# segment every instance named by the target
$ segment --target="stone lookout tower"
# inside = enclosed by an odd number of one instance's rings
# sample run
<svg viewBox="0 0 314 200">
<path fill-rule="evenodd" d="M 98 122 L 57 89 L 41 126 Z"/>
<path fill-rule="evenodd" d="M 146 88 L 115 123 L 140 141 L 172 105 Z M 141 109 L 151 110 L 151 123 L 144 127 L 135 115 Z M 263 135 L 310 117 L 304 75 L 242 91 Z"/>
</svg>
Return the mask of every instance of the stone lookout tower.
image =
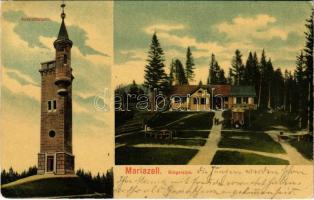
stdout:
<svg viewBox="0 0 314 200">
<path fill-rule="evenodd" d="M 74 156 L 72 153 L 72 82 L 74 78 L 72 74 L 71 61 L 71 49 L 73 42 L 69 39 L 65 23 L 65 15 L 64 10 L 65 4 L 61 5 L 62 10 L 61 17 L 62 21 L 57 39 L 53 43 L 55 50 L 55 60 L 41 63 L 41 68 L 39 71 L 41 75 L 41 115 L 40 138 L 40 152 L 38 155 L 38 174 L 52 173 L 55 174 L 74 174 Z"/>
</svg>

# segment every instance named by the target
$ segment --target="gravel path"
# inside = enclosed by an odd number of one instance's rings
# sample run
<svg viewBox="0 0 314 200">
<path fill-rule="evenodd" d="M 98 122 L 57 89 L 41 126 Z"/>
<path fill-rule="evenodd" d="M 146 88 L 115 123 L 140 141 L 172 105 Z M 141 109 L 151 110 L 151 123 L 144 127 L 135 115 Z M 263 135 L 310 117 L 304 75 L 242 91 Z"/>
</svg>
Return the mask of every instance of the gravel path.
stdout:
<svg viewBox="0 0 314 200">
<path fill-rule="evenodd" d="M 200 148 L 199 152 L 192 158 L 188 164 L 191 165 L 209 165 L 211 162 L 218 148 L 218 144 L 220 140 L 221 136 L 221 131 L 222 125 L 221 123 L 217 124 L 219 125 L 213 124 L 210 135 L 205 144 L 202 148 Z M 220 123 L 223 120 L 222 115 L 222 111 L 216 111 L 215 113 L 215 117 L 219 119 Z"/>
</svg>

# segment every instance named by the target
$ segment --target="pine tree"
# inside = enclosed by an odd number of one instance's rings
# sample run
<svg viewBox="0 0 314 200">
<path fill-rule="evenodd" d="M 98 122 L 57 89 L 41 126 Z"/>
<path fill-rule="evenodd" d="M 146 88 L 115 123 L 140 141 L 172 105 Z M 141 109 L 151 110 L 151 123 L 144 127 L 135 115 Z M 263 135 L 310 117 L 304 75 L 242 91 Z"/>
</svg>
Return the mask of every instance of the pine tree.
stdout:
<svg viewBox="0 0 314 200">
<path fill-rule="evenodd" d="M 208 84 L 219 84 L 220 82 L 224 82 L 224 71 L 222 75 L 222 73 L 219 65 L 217 60 L 216 59 L 214 54 L 212 54 L 209 67 Z"/>
<path fill-rule="evenodd" d="M 253 55 L 254 71 L 255 71 L 253 80 L 253 85 L 255 85 L 255 89 L 257 94 L 257 99 L 259 99 L 259 95 L 260 85 L 261 75 L 259 67 L 259 63 L 258 59 L 257 54 L 255 51 Z"/>
<path fill-rule="evenodd" d="M 157 37 L 156 33 L 154 33 L 152 39 L 149 52 L 148 53 L 148 57 L 147 62 L 149 63 L 145 66 L 144 85 L 147 88 L 152 92 L 154 89 L 161 90 L 165 90 L 168 84 L 168 78 L 164 70 L 164 56 L 163 49 L 162 49 Z"/>
<path fill-rule="evenodd" d="M 130 85 L 129 93 L 132 94 L 138 95 L 139 89 L 134 79 L 131 86 Z"/>
<path fill-rule="evenodd" d="M 175 83 L 175 63 L 173 59 L 172 60 L 170 66 L 169 81 L 170 85 L 174 85 Z"/>
<path fill-rule="evenodd" d="M 186 77 L 184 69 L 182 64 L 180 60 L 178 59 L 176 59 L 175 62 L 175 73 L 176 71 L 175 76 L 177 81 L 179 85 L 183 85 L 188 84 L 187 77 Z"/>
<path fill-rule="evenodd" d="M 227 83 L 227 79 L 226 79 L 224 70 L 222 69 L 220 69 L 218 73 L 218 82 L 216 83 L 221 84 L 226 84 Z"/>
<path fill-rule="evenodd" d="M 313 134 L 313 10 L 314 12 L 313 7 L 312 10 L 310 18 L 306 20 L 306 25 L 307 30 L 305 33 L 305 37 L 306 39 L 304 51 L 306 60 L 306 64 L 307 84 L 308 84 L 307 88 L 307 124 L 309 128 L 309 132 Z"/>
<path fill-rule="evenodd" d="M 263 49 L 260 62 L 259 69 L 260 73 L 259 88 L 258 103 L 258 107 L 267 107 L 267 102 L 268 98 L 266 97 L 269 95 L 266 95 L 268 92 L 266 80 L 267 74 L 267 62 L 265 53 L 264 49 Z"/>
<path fill-rule="evenodd" d="M 274 72 L 273 79 L 271 85 L 271 96 L 273 100 L 272 99 L 272 104 L 271 106 L 275 108 L 281 108 L 283 104 L 284 90 L 284 79 L 280 68 L 277 68 Z"/>
<path fill-rule="evenodd" d="M 297 56 L 296 67 L 294 74 L 296 82 L 296 85 L 298 93 L 298 106 L 297 104 L 298 110 L 297 108 L 299 115 L 303 120 L 302 124 L 305 124 L 306 122 L 308 105 L 307 101 L 308 89 L 307 76 L 307 72 L 306 59 L 301 50 L 301 52 L 299 56 Z"/>
<path fill-rule="evenodd" d="M 194 65 L 194 60 L 191 52 L 190 47 L 187 48 L 186 59 L 186 66 L 185 70 L 187 82 L 195 80 L 194 79 L 194 69 L 195 69 L 194 67 L 195 63 Z"/>
<path fill-rule="evenodd" d="M 258 61 L 257 56 L 255 51 L 253 56 L 252 52 L 249 52 L 249 55 L 247 59 L 244 71 L 243 80 L 244 78 L 244 84 L 249 85 L 255 86 L 256 84 L 256 82 L 259 78 Z"/>
<path fill-rule="evenodd" d="M 235 55 L 232 60 L 231 67 L 231 77 L 233 78 L 235 86 L 236 85 L 242 85 L 244 82 L 244 66 L 242 62 L 242 56 L 241 52 L 237 49 L 235 52 Z"/>
<path fill-rule="evenodd" d="M 272 83 L 274 75 L 274 70 L 270 57 L 268 61 L 267 60 L 266 74 L 265 79 L 267 83 L 267 87 L 268 91 L 267 96 L 268 97 L 267 106 L 269 108 L 271 108 L 271 103 L 272 105 L 271 99 L 272 95 L 271 97 L 271 91 Z"/>
</svg>

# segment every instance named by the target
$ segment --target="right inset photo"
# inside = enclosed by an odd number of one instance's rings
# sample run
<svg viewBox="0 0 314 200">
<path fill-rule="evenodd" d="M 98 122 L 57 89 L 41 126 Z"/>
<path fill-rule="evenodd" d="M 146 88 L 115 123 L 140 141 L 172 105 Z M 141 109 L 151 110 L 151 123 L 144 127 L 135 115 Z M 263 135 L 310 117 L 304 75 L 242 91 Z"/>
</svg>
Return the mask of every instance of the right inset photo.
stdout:
<svg viewBox="0 0 314 200">
<path fill-rule="evenodd" d="M 312 165 L 313 159 L 313 28 L 312 4 L 308 2 L 285 2 L 281 1 L 271 2 L 259 1 L 249 2 L 189 1 L 161 1 L 157 2 L 149 1 L 116 1 L 114 5 L 114 65 L 112 69 L 115 92 L 115 165 Z"/>
</svg>

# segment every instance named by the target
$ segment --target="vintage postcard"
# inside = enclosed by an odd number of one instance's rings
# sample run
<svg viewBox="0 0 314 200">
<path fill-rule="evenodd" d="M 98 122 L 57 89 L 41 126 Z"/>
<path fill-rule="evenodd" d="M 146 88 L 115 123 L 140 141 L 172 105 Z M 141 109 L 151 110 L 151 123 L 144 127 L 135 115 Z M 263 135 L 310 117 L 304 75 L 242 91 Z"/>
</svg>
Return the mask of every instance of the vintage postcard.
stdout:
<svg viewBox="0 0 314 200">
<path fill-rule="evenodd" d="M 217 199 L 278 199 L 313 198 L 313 3 L 308 1 L 3 1 L 1 5 L 1 195 L 6 198 L 173 198 L 194 199 L 198 198 Z"/>
<path fill-rule="evenodd" d="M 296 2 L 270 1 L 171 1 L 123 2 L 114 2 L 114 65 L 113 69 L 115 93 L 115 197 L 124 198 L 307 198 L 313 197 L 313 86 L 312 82 L 313 62 L 313 4 L 307 1 Z"/>
<path fill-rule="evenodd" d="M 21 1 L 17 2 L 9 1 L 1 3 L 1 137 L 1 193 L 4 197 L 13 198 L 40 197 L 63 198 L 111 198 L 113 194 L 113 176 L 114 154 L 113 136 L 114 132 L 114 114 L 108 104 L 110 97 L 106 92 L 111 86 L 111 69 L 113 53 L 112 10 L 112 2 L 84 2 L 40 1 L 29 2 Z"/>
</svg>

